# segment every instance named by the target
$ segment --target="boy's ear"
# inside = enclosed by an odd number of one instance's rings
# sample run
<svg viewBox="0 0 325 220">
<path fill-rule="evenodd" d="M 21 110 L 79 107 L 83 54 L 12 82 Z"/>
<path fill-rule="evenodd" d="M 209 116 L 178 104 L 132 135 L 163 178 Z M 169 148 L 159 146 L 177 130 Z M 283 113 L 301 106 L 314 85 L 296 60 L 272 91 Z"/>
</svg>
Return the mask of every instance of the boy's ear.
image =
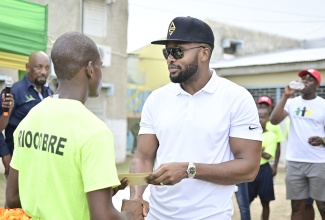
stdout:
<svg viewBox="0 0 325 220">
<path fill-rule="evenodd" d="M 91 78 L 92 76 L 93 70 L 93 66 L 92 61 L 89 61 L 87 66 L 86 69 L 86 73 L 88 78 Z"/>
</svg>

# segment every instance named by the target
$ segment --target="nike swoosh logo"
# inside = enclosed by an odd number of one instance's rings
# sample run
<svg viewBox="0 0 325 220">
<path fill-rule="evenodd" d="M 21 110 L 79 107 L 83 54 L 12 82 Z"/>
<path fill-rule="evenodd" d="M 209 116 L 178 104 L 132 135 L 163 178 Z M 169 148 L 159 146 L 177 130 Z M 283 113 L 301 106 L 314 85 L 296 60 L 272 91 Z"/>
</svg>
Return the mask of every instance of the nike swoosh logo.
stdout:
<svg viewBox="0 0 325 220">
<path fill-rule="evenodd" d="M 249 130 L 253 130 L 259 128 L 257 127 L 253 127 L 249 126 Z"/>
</svg>

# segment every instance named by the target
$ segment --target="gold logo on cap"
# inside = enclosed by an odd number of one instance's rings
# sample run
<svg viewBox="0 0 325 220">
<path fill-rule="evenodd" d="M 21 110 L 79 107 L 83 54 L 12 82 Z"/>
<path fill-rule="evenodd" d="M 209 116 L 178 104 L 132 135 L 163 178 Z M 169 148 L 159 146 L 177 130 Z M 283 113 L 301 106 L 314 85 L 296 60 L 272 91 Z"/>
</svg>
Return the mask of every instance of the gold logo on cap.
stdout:
<svg viewBox="0 0 325 220">
<path fill-rule="evenodd" d="M 169 27 L 169 35 L 172 35 L 175 30 L 176 30 L 176 26 L 175 26 L 174 22 L 172 22 Z"/>
</svg>

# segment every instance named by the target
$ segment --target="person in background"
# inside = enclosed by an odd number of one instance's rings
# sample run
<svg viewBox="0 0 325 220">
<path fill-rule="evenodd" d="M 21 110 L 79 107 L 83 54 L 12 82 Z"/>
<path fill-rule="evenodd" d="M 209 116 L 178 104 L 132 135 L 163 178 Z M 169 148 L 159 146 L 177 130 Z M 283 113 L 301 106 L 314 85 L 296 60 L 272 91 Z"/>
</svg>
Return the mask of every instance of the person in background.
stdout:
<svg viewBox="0 0 325 220">
<path fill-rule="evenodd" d="M 248 188 L 250 204 L 258 195 L 262 205 L 262 213 L 261 220 L 268 220 L 270 213 L 270 207 L 269 205 L 270 201 L 275 200 L 273 180 L 272 170 L 270 165 L 269 160 L 274 157 L 276 153 L 277 143 L 277 136 L 272 132 L 267 130 L 266 125 L 269 120 L 269 110 L 265 108 L 260 108 L 258 109 L 260 123 L 263 129 L 262 138 L 262 150 L 260 162 L 260 168 L 257 176 L 255 180 L 248 183 Z"/>
<path fill-rule="evenodd" d="M 242 182 L 244 183 L 237 184 L 237 189 L 235 192 L 235 194 L 237 202 L 240 212 L 241 220 L 250 220 L 251 218 L 250 208 L 250 204 L 248 188 L 248 182 Z"/>
<path fill-rule="evenodd" d="M 313 206 L 314 200 L 311 198 L 309 198 L 305 200 L 305 209 L 303 219 L 306 220 L 314 220 L 315 218 L 315 211 Z M 288 139 L 288 135 L 290 127 L 290 119 L 287 119 L 285 122 L 286 131 L 285 133 L 286 139 Z"/>
<path fill-rule="evenodd" d="M 303 220 L 306 204 L 306 199 L 310 197 L 315 200 L 322 219 L 325 219 L 325 192 L 324 188 L 325 184 L 325 113 L 325 100 L 316 94 L 321 82 L 321 76 L 320 72 L 314 69 L 307 69 L 299 72 L 298 75 L 305 86 L 301 91 L 301 95 L 291 99 L 288 99 L 298 90 L 292 89 L 288 86 L 285 87 L 284 92 L 279 103 L 277 104 L 272 112 L 270 119 L 273 124 L 278 124 L 289 115 L 290 119 L 290 127 L 288 137 L 286 157 L 286 198 L 291 200 L 291 207 L 292 209 L 291 220 Z"/>
<path fill-rule="evenodd" d="M 14 105 L 12 109 L 7 117 L 8 119 L 0 125 L 5 127 L 5 140 L 8 149 L 10 153 L 10 158 L 13 153 L 14 149 L 13 134 L 16 128 L 23 118 L 27 115 L 30 110 L 45 98 L 53 94 L 52 88 L 51 90 L 46 83 L 49 74 L 50 66 L 50 60 L 47 54 L 42 51 L 37 51 L 32 53 L 29 57 L 28 63 L 26 65 L 26 69 L 27 73 L 24 78 L 19 81 L 14 83 L 11 89 L 11 93 L 14 99 Z M 0 142 L 2 142 L 4 137 L 0 135 Z M 5 88 L 2 92 L 2 96 L 5 92 Z"/>
<path fill-rule="evenodd" d="M 250 212 L 250 203 L 248 189 L 248 183 L 242 183 L 237 185 L 237 192 L 235 192 L 236 197 L 241 216 L 241 220 L 251 219 Z M 277 138 L 277 149 L 276 153 L 272 167 L 272 175 L 275 176 L 277 172 L 277 170 L 280 154 L 280 144 L 283 140 L 283 136 L 281 128 L 279 125 L 274 125 L 272 124 L 268 121 L 266 126 L 267 130 L 271 131 L 276 134 Z M 267 96 L 262 96 L 258 98 L 258 100 L 257 105 L 259 109 L 261 108 L 267 109 L 267 110 L 270 114 L 272 110 L 272 99 Z"/>
<path fill-rule="evenodd" d="M 0 155 L 1 159 L 2 157 L 2 161 L 5 171 L 4 172 L 5 177 L 7 178 L 9 171 L 9 166 L 11 159 L 11 154 L 6 143 L 5 142 L 4 137 L 2 132 L 7 125 L 9 120 L 9 118 L 8 116 L 11 112 L 11 111 L 14 106 L 14 102 L 13 95 L 9 93 L 10 94 L 2 94 L 2 108 L 0 108 Z M 8 110 L 8 115 L 2 113 L 4 108 L 7 108 Z"/>
<path fill-rule="evenodd" d="M 272 175 L 274 176 L 276 175 L 280 157 L 281 149 L 281 142 L 284 141 L 284 137 L 280 125 L 273 125 L 269 120 L 266 125 L 266 130 L 273 132 L 277 137 L 277 144 L 276 153 L 274 159 L 273 165 L 271 166 L 272 168 Z M 270 97 L 266 96 L 262 96 L 258 98 L 258 108 L 264 108 L 268 110 L 270 115 L 272 111 L 272 100 Z"/>
<path fill-rule="evenodd" d="M 6 192 L 6 203 L 9 208 L 22 208 L 26 214 L 36 219 L 92 220 L 143 219 L 143 209 L 141 203 L 134 201 L 124 200 L 122 204 L 122 212 L 117 211 L 112 203 L 112 197 L 117 191 L 120 185 L 115 164 L 115 156 L 113 135 L 105 123 L 87 109 L 84 105 L 88 97 L 98 97 L 102 82 L 102 62 L 96 43 L 85 35 L 75 32 L 68 32 L 59 37 L 54 43 L 51 54 L 59 85 L 58 89 L 52 97 L 48 97 L 32 109 L 29 113 L 19 124 L 15 131 L 14 136 L 15 149 L 11 163 Z M 123 178 L 121 188 L 125 188 L 128 179 Z"/>
<path fill-rule="evenodd" d="M 217 219 L 230 220 L 233 213 L 232 198 L 235 184 L 252 181 L 258 172 L 261 149 L 261 128 L 255 103 L 250 93 L 244 88 L 226 79 L 217 76 L 214 70 L 209 69 L 209 63 L 214 45 L 214 35 L 209 25 L 198 19 L 191 17 L 176 17 L 170 22 L 167 32 L 167 39 L 151 42 L 157 44 L 165 45 L 163 52 L 172 82 L 152 92 L 145 102 L 141 115 L 140 128 L 135 154 L 130 169 L 130 173 L 153 173 L 146 178 L 151 190 L 149 200 L 150 210 L 146 220 L 161 219 L 196 219 L 213 220 Z M 147 202 L 143 200 L 143 193 L 146 186 L 130 186 L 130 198 L 139 201 L 148 206 Z"/>
</svg>

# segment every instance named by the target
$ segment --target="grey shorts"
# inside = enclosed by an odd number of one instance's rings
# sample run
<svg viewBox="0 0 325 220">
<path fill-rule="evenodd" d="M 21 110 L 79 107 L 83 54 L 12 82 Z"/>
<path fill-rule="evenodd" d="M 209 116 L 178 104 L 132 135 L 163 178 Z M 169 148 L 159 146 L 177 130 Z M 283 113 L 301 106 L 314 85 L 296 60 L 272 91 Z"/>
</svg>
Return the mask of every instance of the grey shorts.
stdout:
<svg viewBox="0 0 325 220">
<path fill-rule="evenodd" d="M 321 201 L 325 201 L 325 163 L 311 163 L 299 162 L 287 161 L 286 166 L 286 175 L 285 179 L 286 185 L 286 195 L 287 199 L 294 200 L 299 200 L 306 199 L 310 197 L 316 200 Z"/>
</svg>

